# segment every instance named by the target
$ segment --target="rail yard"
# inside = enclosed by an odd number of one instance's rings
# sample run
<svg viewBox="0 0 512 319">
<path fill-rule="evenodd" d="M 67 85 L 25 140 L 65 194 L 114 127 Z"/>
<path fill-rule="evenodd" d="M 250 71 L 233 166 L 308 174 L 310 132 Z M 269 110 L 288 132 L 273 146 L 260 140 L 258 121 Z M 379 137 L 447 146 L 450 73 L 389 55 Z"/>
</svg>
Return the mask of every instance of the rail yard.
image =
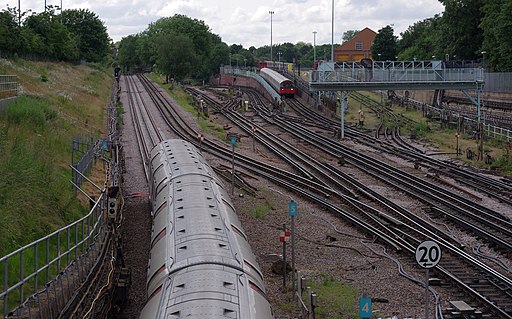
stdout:
<svg viewBox="0 0 512 319">
<path fill-rule="evenodd" d="M 347 129 L 347 139 L 341 142 L 333 134 L 337 122 L 324 117 L 299 99 L 286 99 L 287 111 L 277 110 L 254 90 L 241 89 L 243 100 L 248 100 L 250 107 L 244 111 L 239 98 L 232 98 L 222 90 L 189 87 L 187 91 L 202 105 L 208 105 L 196 116 L 209 120 L 207 125 L 225 127 L 240 137 L 235 154 L 235 180 L 232 198 L 252 248 L 265 274 L 267 296 L 274 306 L 275 318 L 292 318 L 298 315 L 281 308 L 289 296 L 282 291 L 281 276 L 272 273 L 272 263 L 279 259 L 281 247 L 277 237 L 282 224 L 287 223 L 286 205 L 291 197 L 299 203 L 299 213 L 297 220 L 297 269 L 317 280 L 325 276 L 347 281 L 376 298 L 388 301 L 373 305 L 383 317 L 416 318 L 423 316 L 423 273 L 413 259 L 415 246 L 429 237 L 439 243 L 443 251 L 443 258 L 433 273 L 430 313 L 434 315 L 443 313 L 445 318 L 457 318 L 457 306 L 466 305 L 471 309 L 468 316 L 509 318 L 511 309 L 510 280 L 510 194 L 512 190 L 509 181 L 459 167 L 456 163 L 425 155 L 427 148 L 402 137 L 396 132 L 368 135 L 354 128 Z M 144 76 L 124 76 L 121 83 L 124 99 L 129 99 L 125 122 L 136 128 L 137 134 L 125 127 L 122 140 L 125 145 L 127 172 L 125 176 L 128 195 L 147 191 L 142 180 L 145 174 L 142 163 L 148 163 L 149 149 L 163 139 L 176 138 L 187 140 L 196 145 L 220 176 L 224 176 L 227 191 L 231 190 L 231 150 L 224 137 L 212 134 L 197 125 L 195 114 L 185 112 L 158 87 Z M 149 245 L 150 221 L 138 222 L 150 213 L 139 214 L 145 199 L 134 195 L 127 203 L 124 244 L 127 262 L 136 273 L 130 295 L 132 301 L 124 311 L 129 317 L 139 312 L 144 303 L 146 255 Z M 269 202 L 265 217 L 255 217 L 251 208 Z M 494 193 L 493 197 L 474 189 L 471 185 L 480 185 Z M 329 316 L 344 315 L 342 310 L 333 309 Z M 135 149 L 135 140 L 142 150 Z"/>
<path fill-rule="evenodd" d="M 70 263 L 69 254 L 60 279 L 7 315 L 8 318 L 54 318 L 58 312 L 72 318 L 149 318 L 195 316 L 238 318 L 313 318 L 350 318 L 357 316 L 358 302 L 354 296 L 347 304 L 328 304 L 326 294 L 317 294 L 304 285 L 342 283 L 350 287 L 354 295 L 373 302 L 373 318 L 425 318 L 426 308 L 433 318 L 512 318 L 512 279 L 511 275 L 512 227 L 512 185 L 509 178 L 467 166 L 440 154 L 431 146 L 401 135 L 400 127 L 414 122 L 396 113 L 393 109 L 359 92 L 350 95 L 367 113 L 379 119 L 376 125 L 363 127 L 364 117 L 359 116 L 359 124 L 347 125 L 341 138 L 340 121 L 297 93 L 307 91 L 308 83 L 298 78 L 286 79 L 287 70 L 279 69 L 285 74 L 267 73 L 276 80 L 267 87 L 275 93 L 262 95 L 262 85 L 241 79 L 225 78 L 232 85 L 184 86 L 174 91 L 184 95 L 171 98 L 167 90 L 170 84 L 159 85 L 145 74 L 125 74 L 117 77 L 112 102 L 117 99 L 124 107 L 119 141 L 111 132 L 115 163 L 109 170 L 118 175 L 106 194 L 110 206 L 104 217 L 97 203 L 98 218 L 87 221 L 87 228 L 105 222 L 108 231 L 89 230 L 87 251 L 96 251 L 99 259 L 83 258 L 77 263 Z M 430 269 L 429 290 L 425 301 L 425 273 L 414 252 L 429 239 L 440 248 L 436 266 Z M 292 227 L 294 259 L 290 255 L 290 244 L 285 259 L 280 238 Z M 79 278 L 83 266 L 96 270 L 83 282 Z M 296 204 L 296 216 L 291 227 L 288 211 L 291 202 Z M 74 226 L 76 235 L 67 234 L 68 247 L 73 236 L 79 241 L 78 226 Z M 177 102 L 177 98 L 191 102 L 188 110 Z M 117 126 L 112 113 L 109 128 L 113 133 Z"/>
</svg>

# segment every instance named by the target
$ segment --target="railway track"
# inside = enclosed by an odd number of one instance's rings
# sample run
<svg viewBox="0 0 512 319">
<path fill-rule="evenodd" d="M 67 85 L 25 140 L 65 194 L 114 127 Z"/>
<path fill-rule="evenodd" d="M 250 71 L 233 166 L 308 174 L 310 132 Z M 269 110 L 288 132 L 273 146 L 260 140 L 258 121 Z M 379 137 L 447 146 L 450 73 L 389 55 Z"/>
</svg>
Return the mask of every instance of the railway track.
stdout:
<svg viewBox="0 0 512 319">
<path fill-rule="evenodd" d="M 503 233 L 500 233 L 496 238 L 499 243 L 501 240 L 501 244 L 504 244 L 503 249 L 506 251 L 510 250 L 509 249 L 508 245 L 505 243 L 509 240 L 502 240 L 501 238 L 509 236 L 507 229 L 510 225 L 508 223 L 503 217 L 498 214 L 495 216 L 500 222 L 504 221 L 505 223 L 503 227 L 499 226 L 497 228 Z M 509 309 L 509 304 L 507 301 L 508 298 L 510 298 L 510 291 L 508 292 L 504 293 L 501 299 L 497 297 L 496 299 L 500 300 L 500 303 L 505 306 L 504 307 L 505 309 Z M 492 288 L 495 282 L 489 282 L 485 288 L 479 288 L 481 292 L 482 291 L 486 292 L 493 289 Z M 481 226 L 472 226 L 474 229 L 474 231 L 478 232 L 478 236 L 484 236 Z M 456 267 L 450 267 L 452 271 L 447 273 L 448 275 L 446 275 L 454 280 L 456 279 L 456 277 L 449 275 L 451 272 L 456 273 L 458 272 Z M 308 141 L 308 142 L 312 143 L 315 141 L 323 140 L 322 139 L 317 137 L 318 138 L 313 138 Z M 464 283 L 470 281 L 466 279 L 467 280 L 462 280 L 458 283 L 461 285 L 464 285 Z M 364 168 L 366 169 L 370 168 L 367 166 L 371 166 L 374 165 L 374 161 L 368 165 Z M 472 291 L 474 294 L 479 295 L 478 289 L 477 291 L 476 289 Z M 306 138 L 302 135 L 298 136 L 301 140 Z M 510 281 L 505 285 L 509 287 L 508 290 L 510 290 Z M 466 207 L 471 206 L 471 203 L 465 203 Z M 419 187 L 425 187 L 425 185 L 421 183 L 420 182 Z M 298 129 L 298 131 L 304 132 L 303 128 Z M 507 282 L 507 278 L 506 277 L 502 277 L 505 281 L 506 282 Z M 282 127 L 283 127 L 283 123 L 277 123 Z M 471 287 L 466 286 L 465 289 L 471 289 Z M 465 268 L 458 264 L 458 265 L 461 269 Z M 452 260 L 449 264 L 455 264 Z M 507 310 L 504 311 L 505 315 L 507 315 Z M 484 235 L 487 236 L 493 237 L 494 236 L 486 234 L 488 235 Z M 397 179 L 399 180 L 403 177 L 401 175 L 401 177 Z M 495 245 L 497 242 L 492 241 Z M 468 261 L 473 262 L 469 258 Z M 467 259 L 469 257 L 463 257 Z M 502 275 L 498 275 L 499 278 Z M 443 200 L 441 199 L 441 201 L 445 201 Z M 479 219 L 478 216 L 477 219 Z M 474 214 L 473 217 L 475 216 Z"/>
<path fill-rule="evenodd" d="M 379 236 L 382 242 L 400 251 L 411 253 L 416 244 L 425 237 L 437 239 L 449 252 L 437 270 L 448 280 L 455 282 L 464 289 L 470 291 L 469 295 L 481 298 L 480 302 L 487 303 L 487 308 L 494 313 L 499 313 L 502 318 L 510 318 L 511 307 L 507 302 L 507 297 L 510 301 L 510 289 L 512 285 L 506 276 L 491 270 L 487 265 L 480 262 L 474 257 L 465 253 L 449 234 L 437 235 L 440 231 L 427 222 L 422 222 L 424 228 L 414 225 L 421 223 L 398 215 L 392 216 L 389 211 L 399 211 L 399 208 L 390 201 L 381 201 L 382 209 L 375 209 L 361 201 L 357 200 L 358 196 L 365 196 L 376 201 L 378 197 L 372 191 L 343 174 L 339 169 L 314 161 L 293 149 L 292 145 L 276 138 L 259 125 L 256 136 L 258 142 L 272 150 L 290 164 L 299 174 L 292 174 L 255 161 L 242 155 L 236 154 L 236 160 L 243 168 L 268 179 L 275 183 L 287 188 L 339 215 L 371 236 Z M 368 171 L 375 165 L 367 162 L 375 159 L 361 159 L 341 147 L 337 141 L 331 141 L 324 136 L 320 137 L 298 125 L 298 120 L 273 115 L 265 105 L 257 110 L 260 117 L 269 124 L 277 125 L 298 138 L 336 158 L 341 154 L 352 164 L 361 165 L 361 169 Z M 178 135 L 190 141 L 196 141 L 197 133 L 174 114 L 171 107 L 167 107 L 156 89 L 150 89 L 153 100 L 160 105 L 158 109 L 170 119 L 169 124 Z M 255 122 L 246 120 L 237 113 L 235 105 L 239 103 L 231 102 L 226 105 L 219 105 L 216 111 L 220 112 L 249 134 Z M 203 143 L 204 150 L 228 160 L 232 155 L 228 147 L 210 142 L 207 137 Z M 486 282 L 479 282 L 480 287 L 471 286 L 468 278 L 457 275 L 460 269 L 471 267 L 475 273 L 482 273 L 482 278 L 492 278 Z M 505 287 L 500 295 L 490 295 L 486 292 L 495 286 Z M 389 173 L 388 177 L 398 183 L 403 177 Z M 307 161 L 313 163 L 306 172 L 302 168 Z M 317 141 L 329 141 L 330 145 L 319 145 Z M 325 176 L 335 175 L 336 183 Z M 319 124 L 324 128 L 330 129 L 329 123 Z M 382 168 L 374 173 L 374 178 L 382 173 Z M 150 83 L 144 80 L 146 89 L 150 88 Z M 350 190 L 347 185 L 351 185 L 355 190 Z M 420 189 L 426 184 L 418 184 Z M 410 184 L 402 187 L 411 188 Z M 484 270 L 489 273 L 483 275 Z M 255 98 L 254 103 L 259 104 Z"/>
</svg>

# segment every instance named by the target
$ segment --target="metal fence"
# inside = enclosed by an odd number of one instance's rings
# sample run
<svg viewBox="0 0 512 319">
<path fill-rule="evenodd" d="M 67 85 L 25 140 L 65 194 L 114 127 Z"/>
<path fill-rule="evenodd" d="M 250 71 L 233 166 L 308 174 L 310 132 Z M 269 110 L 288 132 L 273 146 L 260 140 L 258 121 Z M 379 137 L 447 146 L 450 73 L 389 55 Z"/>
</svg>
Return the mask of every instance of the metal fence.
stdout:
<svg viewBox="0 0 512 319">
<path fill-rule="evenodd" d="M 483 91 L 485 92 L 508 93 L 512 93 L 512 72 L 504 72 L 502 73 L 484 73 L 484 79 L 485 83 Z"/>
<path fill-rule="evenodd" d="M 105 215 L 106 199 L 105 189 L 101 189 L 95 185 L 101 192 L 88 214 L 75 222 L 52 233 L 5 256 L 0 258 L 0 317 L 31 318 L 57 318 L 75 292 L 82 284 L 102 258 L 102 253 L 108 245 L 109 233 L 108 221 Z M 84 147 L 84 154 L 78 163 L 84 163 L 72 168 L 73 175 L 78 175 L 72 182 L 77 189 L 76 183 L 82 183 L 86 173 L 90 168 L 95 157 L 94 150 L 99 148 L 98 143 Z M 117 139 L 116 126 L 116 111 L 118 88 L 118 84 L 114 82 L 108 107 L 109 115 L 109 140 Z M 118 159 L 114 159 L 116 165 L 109 162 L 109 168 L 107 176 L 119 170 L 113 169 L 118 163 Z"/>
<path fill-rule="evenodd" d="M 435 112 L 441 114 L 447 114 L 451 117 L 454 118 L 462 117 L 464 121 L 463 120 L 465 131 L 477 131 L 478 123 L 476 118 L 476 114 L 461 113 L 461 110 L 451 110 L 448 108 L 443 108 L 437 107 L 424 103 L 412 99 L 408 99 L 407 102 L 408 104 L 416 109 L 429 112 Z M 496 140 L 509 142 L 512 137 L 512 130 L 494 125 L 486 122 L 486 118 L 485 113 L 482 117 L 482 120 L 484 133 L 487 137 L 492 138 Z"/>
<path fill-rule="evenodd" d="M 19 89 L 18 78 L 16 75 L 0 75 L 0 99 L 2 99 L 17 96 L 18 94 Z"/>
<path fill-rule="evenodd" d="M 100 247 L 105 236 L 104 228 L 105 220 L 103 213 L 105 195 L 103 192 L 89 214 L 69 225 L 52 233 L 5 256 L 0 259 L 0 266 L 2 270 L 0 277 L 0 282 L 3 286 L 0 296 L 4 316 L 46 318 L 56 317 L 58 313 L 58 308 L 63 306 L 70 295 L 89 271 L 101 251 Z"/>
<path fill-rule="evenodd" d="M 72 173 L 72 179 L 71 183 L 75 186 L 75 189 L 80 188 L 83 183 L 85 179 L 84 176 L 90 174 L 95 158 L 95 154 L 98 150 L 100 145 L 98 140 L 94 141 L 92 136 L 84 135 L 79 135 L 73 139 L 72 144 L 72 164 L 73 168 Z M 76 153 L 81 153 L 82 155 L 75 164 L 75 159 Z"/>
</svg>

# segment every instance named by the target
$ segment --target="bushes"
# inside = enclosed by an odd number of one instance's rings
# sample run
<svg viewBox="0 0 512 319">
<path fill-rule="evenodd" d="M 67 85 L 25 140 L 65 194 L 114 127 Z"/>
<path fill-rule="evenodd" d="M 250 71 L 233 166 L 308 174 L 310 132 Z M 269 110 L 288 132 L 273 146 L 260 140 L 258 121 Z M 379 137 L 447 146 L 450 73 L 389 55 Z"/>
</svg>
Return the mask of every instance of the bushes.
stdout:
<svg viewBox="0 0 512 319">
<path fill-rule="evenodd" d="M 40 99 L 21 96 L 5 110 L 5 113 L 1 115 L 5 117 L 8 124 L 20 125 L 24 124 L 36 131 L 44 130 L 47 121 L 57 118 L 57 113 L 49 108 L 48 103 Z"/>
</svg>

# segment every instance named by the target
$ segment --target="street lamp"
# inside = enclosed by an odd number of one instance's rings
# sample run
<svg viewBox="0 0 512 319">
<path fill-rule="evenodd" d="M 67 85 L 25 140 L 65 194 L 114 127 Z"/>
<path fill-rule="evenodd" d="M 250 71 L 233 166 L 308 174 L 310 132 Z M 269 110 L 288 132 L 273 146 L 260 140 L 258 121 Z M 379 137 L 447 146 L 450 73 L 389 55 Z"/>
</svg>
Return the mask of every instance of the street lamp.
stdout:
<svg viewBox="0 0 512 319">
<path fill-rule="evenodd" d="M 379 61 L 381 61 L 381 54 L 379 52 L 378 55 Z"/>
<path fill-rule="evenodd" d="M 481 53 L 483 57 L 482 63 L 482 67 L 485 71 L 485 56 L 487 52 L 486 51 L 482 51 Z"/>
<path fill-rule="evenodd" d="M 314 46 L 313 44 L 314 52 L 314 60 L 313 67 L 315 66 L 316 62 L 316 37 L 317 31 L 313 31 L 314 37 Z"/>
<path fill-rule="evenodd" d="M 332 31 L 331 46 L 331 61 L 334 62 L 334 8 L 335 10 L 334 0 L 332 0 L 332 28 L 331 33 Z"/>
<path fill-rule="evenodd" d="M 270 50 L 270 60 L 273 61 L 273 57 L 272 46 L 273 46 L 272 41 L 272 17 L 274 13 L 274 11 L 269 11 L 270 16 L 271 28 L 271 33 Z"/>
</svg>

